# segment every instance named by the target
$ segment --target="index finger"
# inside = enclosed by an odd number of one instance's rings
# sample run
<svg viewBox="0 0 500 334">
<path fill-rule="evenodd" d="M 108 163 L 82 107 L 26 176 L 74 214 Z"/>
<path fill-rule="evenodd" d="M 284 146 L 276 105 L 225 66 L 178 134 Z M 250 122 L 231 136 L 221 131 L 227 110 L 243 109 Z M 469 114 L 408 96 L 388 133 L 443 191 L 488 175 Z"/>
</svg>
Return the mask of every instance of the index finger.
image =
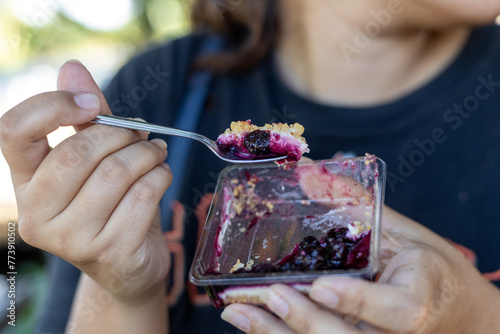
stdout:
<svg viewBox="0 0 500 334">
<path fill-rule="evenodd" d="M 77 125 L 87 123 L 98 115 L 100 110 L 100 100 L 93 94 L 76 94 L 64 91 L 58 91 L 39 94 L 21 103 L 9 111 L 0 118 L 0 147 L 10 167 L 13 182 L 15 187 L 29 181 L 40 164 L 50 150 L 46 136 L 60 126 Z"/>
</svg>

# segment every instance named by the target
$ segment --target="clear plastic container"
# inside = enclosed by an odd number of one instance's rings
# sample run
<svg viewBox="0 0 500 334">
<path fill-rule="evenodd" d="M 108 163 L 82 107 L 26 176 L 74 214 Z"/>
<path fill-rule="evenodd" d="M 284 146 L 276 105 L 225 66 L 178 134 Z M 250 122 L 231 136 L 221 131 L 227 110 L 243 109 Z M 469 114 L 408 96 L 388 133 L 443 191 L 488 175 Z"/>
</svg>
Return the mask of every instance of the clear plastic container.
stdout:
<svg viewBox="0 0 500 334">
<path fill-rule="evenodd" d="M 386 166 L 383 161 L 373 156 L 369 155 L 350 159 L 311 161 L 287 170 L 273 164 L 233 165 L 222 171 L 190 272 L 190 279 L 193 284 L 205 287 L 215 307 L 221 307 L 234 302 L 261 304 L 267 286 L 276 283 L 287 284 L 305 292 L 316 278 L 323 275 L 347 275 L 370 279 L 377 273 L 379 260 L 380 227 L 381 211 L 384 200 Z M 309 255 L 307 264 L 285 270 L 283 265 L 293 256 L 301 256 L 299 245 L 309 235 L 326 244 L 325 237 L 334 231 L 347 231 L 348 236 L 353 239 L 352 243 L 345 237 L 351 248 L 338 267 L 332 267 L 332 259 L 326 266 Z M 364 255 L 356 251 L 355 243 L 364 238 L 368 252 Z M 273 268 L 277 269 L 271 272 L 251 272 L 252 268 Z M 358 255 L 361 261 L 355 260 Z"/>
</svg>

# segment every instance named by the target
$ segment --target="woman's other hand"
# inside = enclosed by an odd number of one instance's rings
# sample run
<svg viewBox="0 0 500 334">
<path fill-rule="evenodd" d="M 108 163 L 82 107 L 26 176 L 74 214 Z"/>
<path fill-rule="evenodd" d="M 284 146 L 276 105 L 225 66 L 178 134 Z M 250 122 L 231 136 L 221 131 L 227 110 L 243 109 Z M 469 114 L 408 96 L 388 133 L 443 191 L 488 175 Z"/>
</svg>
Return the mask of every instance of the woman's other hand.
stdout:
<svg viewBox="0 0 500 334">
<path fill-rule="evenodd" d="M 346 277 L 324 277 L 315 281 L 310 292 L 310 299 L 293 289 L 283 285 L 272 286 L 267 297 L 266 305 L 277 317 L 255 306 L 234 304 L 227 307 L 223 314 L 223 318 L 247 333 L 418 333 L 500 333 L 500 320 L 497 313 L 500 306 L 500 291 L 481 276 L 465 257 L 446 241 L 420 225 L 388 208 L 384 208 L 384 235 L 382 243 L 382 274 L 377 283 Z"/>
</svg>

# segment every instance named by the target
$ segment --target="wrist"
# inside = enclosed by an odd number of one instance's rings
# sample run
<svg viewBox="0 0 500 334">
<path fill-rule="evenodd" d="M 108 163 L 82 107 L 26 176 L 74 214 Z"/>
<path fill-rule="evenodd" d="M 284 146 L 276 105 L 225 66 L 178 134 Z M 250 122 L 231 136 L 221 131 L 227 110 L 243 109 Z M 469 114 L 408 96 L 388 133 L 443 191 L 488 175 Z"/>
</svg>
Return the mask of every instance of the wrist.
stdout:
<svg viewBox="0 0 500 334">
<path fill-rule="evenodd" d="M 120 333 L 140 333 L 144 328 L 148 328 L 148 333 L 167 333 L 167 304 L 165 296 L 165 284 L 160 284 L 149 290 L 143 296 L 139 296 L 131 300 L 118 300 L 116 307 L 116 314 L 119 314 L 122 319 L 133 319 L 133 321 L 127 325 L 121 324 L 116 324 L 115 328 L 121 328 Z"/>
<path fill-rule="evenodd" d="M 165 295 L 165 284 L 157 285 L 140 295 L 137 295 L 133 298 L 125 298 L 121 295 L 113 295 L 110 291 L 103 288 L 91 278 L 84 274 L 80 280 L 76 296 L 73 305 L 71 317 L 66 330 L 67 333 L 93 333 L 97 332 L 108 333 L 166 333 L 168 321 L 167 318 L 167 305 Z"/>
<path fill-rule="evenodd" d="M 141 307 L 149 304 L 154 301 L 157 301 L 160 297 L 165 300 L 165 292 L 166 294 L 165 282 L 158 282 L 147 289 L 142 291 L 140 294 L 133 293 L 135 294 L 122 293 L 113 295 L 114 299 L 125 307 L 130 307 L 132 308 L 137 307 Z"/>
<path fill-rule="evenodd" d="M 108 291 L 116 300 L 126 304 L 135 305 L 139 305 L 147 302 L 152 297 L 165 291 L 165 282 L 169 272 L 169 265 L 162 269 L 159 268 L 163 262 L 158 265 L 154 264 L 144 265 L 139 268 L 130 271 L 126 270 L 110 270 L 102 276 L 90 277 L 92 279 L 104 289 Z M 151 269 L 153 266 L 157 268 L 156 271 Z"/>
</svg>

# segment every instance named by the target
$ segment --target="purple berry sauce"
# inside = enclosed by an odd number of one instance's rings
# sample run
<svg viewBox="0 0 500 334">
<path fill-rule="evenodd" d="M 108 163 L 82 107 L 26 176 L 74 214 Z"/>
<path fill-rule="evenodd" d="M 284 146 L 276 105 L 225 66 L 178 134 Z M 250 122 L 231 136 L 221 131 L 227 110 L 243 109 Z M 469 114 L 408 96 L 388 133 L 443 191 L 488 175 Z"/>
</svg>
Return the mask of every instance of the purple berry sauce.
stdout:
<svg viewBox="0 0 500 334">
<path fill-rule="evenodd" d="M 267 263 L 256 265 L 249 269 L 241 268 L 233 273 L 235 274 L 244 273 L 265 273 L 295 271 L 327 270 L 344 269 L 360 269 L 364 267 L 368 264 L 370 241 L 370 231 L 361 235 L 359 239 L 353 239 L 347 236 L 347 228 L 332 228 L 325 236 L 318 240 L 316 237 L 312 236 L 305 237 L 299 244 L 296 244 L 292 252 L 280 260 L 272 263 Z"/>
</svg>

